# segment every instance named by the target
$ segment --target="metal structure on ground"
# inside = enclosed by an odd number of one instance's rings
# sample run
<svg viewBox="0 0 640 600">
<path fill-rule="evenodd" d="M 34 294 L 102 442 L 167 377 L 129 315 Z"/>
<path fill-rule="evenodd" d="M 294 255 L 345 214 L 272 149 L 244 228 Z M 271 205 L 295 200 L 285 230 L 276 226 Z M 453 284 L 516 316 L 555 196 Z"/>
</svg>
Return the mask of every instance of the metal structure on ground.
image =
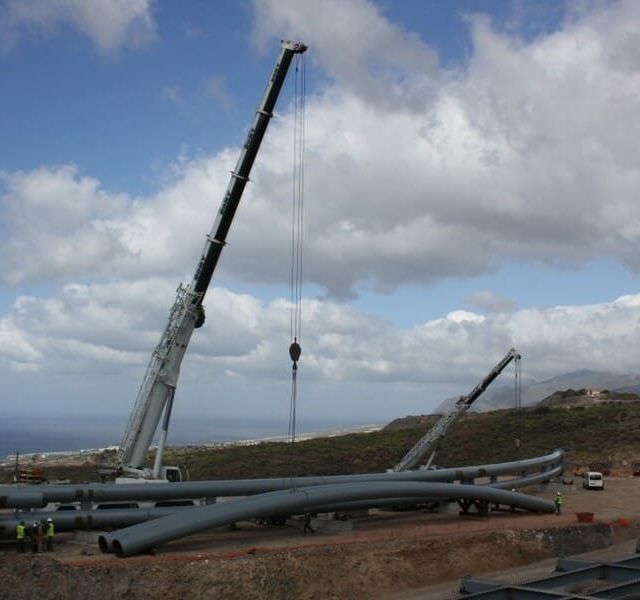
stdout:
<svg viewBox="0 0 640 600">
<path fill-rule="evenodd" d="M 156 482 L 152 485 L 128 484 L 92 484 L 78 485 L 66 484 L 39 486 L 0 486 L 0 505 L 19 509 L 0 516 L 0 538 L 14 538 L 16 525 L 22 518 L 54 518 L 57 531 L 63 531 L 127 527 L 164 517 L 180 520 L 197 507 L 165 506 L 170 502 L 176 505 L 180 499 L 199 498 L 206 503 L 219 495 L 251 494 L 245 499 L 226 502 L 225 506 L 234 506 L 243 513 L 231 513 L 234 522 L 240 518 L 286 517 L 301 511 L 328 512 L 397 506 L 414 506 L 445 498 L 457 500 L 464 513 L 474 506 L 479 514 L 488 514 L 489 502 L 532 510 L 540 510 L 539 499 L 520 493 L 501 495 L 497 493 L 547 482 L 560 474 L 564 467 L 564 453 L 558 450 L 545 456 L 499 464 L 426 471 L 391 472 L 328 477 L 304 477 L 292 479 L 274 479 L 169 483 Z M 277 499 L 273 502 L 273 496 L 283 498 L 302 489 L 308 503 L 298 502 L 294 505 Z M 81 510 L 55 511 L 37 510 L 57 501 L 74 505 Z M 133 508 L 138 502 L 156 502 L 156 508 Z M 332 490 L 337 493 L 327 499 L 313 490 Z M 104 509 L 105 503 L 126 503 L 118 509 Z M 216 513 L 216 518 L 231 518 L 228 514 Z M 257 503 L 244 503 L 255 498 Z M 542 509 L 551 509 L 548 502 Z"/>
<path fill-rule="evenodd" d="M 139 477 L 159 479 L 181 480 L 179 469 L 162 466 L 163 453 L 181 364 L 193 331 L 204 323 L 203 300 L 225 243 L 226 238 L 260 146 L 294 55 L 306 52 L 306 46 L 299 42 L 283 41 L 280 53 L 255 116 L 211 231 L 207 237 L 202 255 L 191 283 L 187 286 L 180 285 L 165 329 L 158 344 L 153 352 L 122 440 L 116 460 L 115 471 Z M 147 453 L 164 411 L 164 418 L 153 471 L 144 468 Z"/>
<path fill-rule="evenodd" d="M 450 429 L 467 411 L 475 401 L 512 361 L 520 361 L 521 356 L 513 347 L 503 358 L 468 395 L 461 396 L 452 409 L 440 418 L 426 434 L 413 446 L 393 469 L 395 471 L 403 471 L 416 468 L 423 461 L 425 457 L 429 456 L 425 468 L 429 467 L 432 463 L 439 444 L 447 434 Z"/>
<path fill-rule="evenodd" d="M 640 556 L 633 556 L 614 562 L 594 562 L 581 560 L 559 559 L 555 574 L 521 584 L 515 584 L 478 580 L 468 576 L 462 580 L 460 590 L 464 598 L 474 598 L 490 600 L 533 600 L 560 599 L 564 600 L 577 599 L 640 598 Z"/>
<path fill-rule="evenodd" d="M 535 512 L 555 512 L 553 502 L 525 494 L 484 486 L 445 483 L 399 482 L 375 482 L 328 485 L 285 490 L 257 495 L 229 502 L 193 508 L 157 519 L 152 522 L 136 525 L 99 537 L 99 544 L 103 552 L 113 551 L 119 556 L 128 556 L 142 552 L 158 545 L 212 528 L 230 524 L 242 519 L 266 517 L 276 514 L 306 512 L 324 504 L 375 498 L 421 497 L 427 499 L 454 499 L 458 498 L 513 505 Z"/>
<path fill-rule="evenodd" d="M 194 506 L 158 506 L 151 508 L 136 508 L 121 505 L 120 508 L 43 511 L 17 512 L 0 518 L 0 538 L 13 538 L 17 524 L 22 520 L 31 518 L 46 519 L 51 518 L 55 521 L 56 531 L 62 532 L 80 529 L 84 530 L 127 527 L 173 514 L 181 511 L 190 510 Z M 362 500 L 342 500 L 336 503 L 317 505 L 309 508 L 314 512 L 330 512 L 404 506 L 413 506 L 425 504 L 425 496 L 373 498 Z M 549 470 L 525 477 L 505 480 L 495 483 L 485 485 L 495 489 L 518 489 L 543 482 L 559 474 L 563 466 L 559 465 Z M 475 505 L 482 514 L 482 508 L 487 506 L 486 502 L 476 498 L 472 499 L 457 499 L 463 509 Z M 277 510 L 270 517 L 286 517 L 292 514 L 286 510 L 282 513 Z M 516 504 L 510 505 L 525 509 L 520 499 Z M 137 504 L 129 498 L 125 504 Z M 38 507 L 42 507 L 42 499 L 40 495 Z M 395 483 L 404 483 L 401 479 Z"/>
<path fill-rule="evenodd" d="M 503 463 L 443 469 L 328 476 L 231 480 L 196 481 L 179 483 L 159 482 L 142 485 L 136 483 L 126 484 L 101 483 L 89 484 L 12 485 L 0 486 L 0 508 L 38 508 L 54 502 L 86 504 L 125 501 L 159 501 L 198 498 L 215 498 L 219 496 L 243 496 L 301 487 L 380 481 L 391 482 L 407 481 L 451 483 L 456 482 L 472 483 L 479 478 L 494 479 L 493 487 L 513 486 L 510 481 L 497 481 L 498 477 L 515 474 L 519 480 L 523 478 L 523 473 L 538 473 L 544 480 L 557 475 L 564 465 L 564 452 L 559 449 L 543 456 Z M 523 482 L 530 486 L 533 482 L 527 477 Z"/>
</svg>

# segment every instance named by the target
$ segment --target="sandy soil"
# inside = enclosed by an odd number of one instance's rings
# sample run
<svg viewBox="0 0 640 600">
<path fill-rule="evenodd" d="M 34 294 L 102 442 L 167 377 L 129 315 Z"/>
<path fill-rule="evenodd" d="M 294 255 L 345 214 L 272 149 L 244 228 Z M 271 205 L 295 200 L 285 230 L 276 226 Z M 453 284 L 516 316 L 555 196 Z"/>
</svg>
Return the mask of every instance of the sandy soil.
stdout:
<svg viewBox="0 0 640 600">
<path fill-rule="evenodd" d="M 605 491 L 584 491 L 576 478 L 576 487 L 564 486 L 565 510 L 563 515 L 532 515 L 507 511 L 493 512 L 490 517 L 459 517 L 455 509 L 438 515 L 424 512 L 391 513 L 379 512 L 367 518 L 355 519 L 353 533 L 303 535 L 297 527 L 270 528 L 240 522 L 240 531 L 216 530 L 158 547 L 153 555 L 122 559 L 99 553 L 95 545 L 74 544 L 71 534 L 59 535 L 54 555 L 18 556 L 10 545 L 0 555 L 0 598 L 149 598 L 153 597 L 270 598 L 447 598 L 455 588 L 461 576 L 470 572 L 476 575 L 536 563 L 560 553 L 568 554 L 600 548 L 638 536 L 640 525 L 640 478 L 607 478 Z M 575 512 L 593 512 L 598 525 L 577 526 Z M 541 495 L 550 499 L 558 488 L 550 485 Z M 431 586 L 448 582 L 438 589 Z"/>
</svg>

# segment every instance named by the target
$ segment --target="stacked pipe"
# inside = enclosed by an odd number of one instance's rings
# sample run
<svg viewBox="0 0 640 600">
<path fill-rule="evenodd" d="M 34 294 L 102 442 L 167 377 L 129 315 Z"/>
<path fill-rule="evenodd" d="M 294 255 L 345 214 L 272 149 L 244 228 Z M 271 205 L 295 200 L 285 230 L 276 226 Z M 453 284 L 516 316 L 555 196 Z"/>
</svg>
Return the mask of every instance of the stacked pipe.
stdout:
<svg viewBox="0 0 640 600">
<path fill-rule="evenodd" d="M 344 476 L 259 479 L 142 484 L 104 484 L 24 486 L 0 486 L 0 506 L 31 509 L 53 502 L 75 502 L 88 505 L 100 502 L 177 500 L 187 498 L 213 498 L 219 496 L 249 496 L 239 500 L 200 507 L 173 507 L 148 509 L 88 510 L 48 513 L 17 513 L 0 518 L 0 535 L 11 535 L 20 519 L 54 517 L 58 531 L 86 528 L 126 527 L 119 531 L 103 536 L 100 543 L 102 549 L 126 556 L 139 552 L 152 546 L 210 528 L 232 523 L 238 520 L 313 511 L 318 512 L 421 503 L 431 500 L 453 499 L 495 502 L 537 512 L 553 512 L 554 503 L 510 490 L 545 482 L 562 473 L 564 465 L 564 451 L 557 450 L 545 456 L 505 463 L 447 469 L 348 475 Z M 477 478 L 490 478 L 489 482 L 482 485 L 472 485 Z M 519 476 L 497 481 L 499 477 L 515 473 Z"/>
<path fill-rule="evenodd" d="M 171 500 L 190 498 L 214 498 L 220 496 L 245 496 L 293 488 L 335 484 L 380 481 L 413 481 L 450 483 L 456 481 L 472 481 L 478 478 L 503 476 L 509 474 L 548 469 L 564 463 L 564 451 L 558 449 L 547 455 L 513 462 L 455 468 L 331 476 L 229 480 L 215 480 L 177 483 L 129 484 L 103 484 L 13 485 L 0 486 L 0 507 L 11 508 L 26 508 L 43 507 L 52 502 L 72 502 L 89 503 L 122 501 Z"/>
</svg>

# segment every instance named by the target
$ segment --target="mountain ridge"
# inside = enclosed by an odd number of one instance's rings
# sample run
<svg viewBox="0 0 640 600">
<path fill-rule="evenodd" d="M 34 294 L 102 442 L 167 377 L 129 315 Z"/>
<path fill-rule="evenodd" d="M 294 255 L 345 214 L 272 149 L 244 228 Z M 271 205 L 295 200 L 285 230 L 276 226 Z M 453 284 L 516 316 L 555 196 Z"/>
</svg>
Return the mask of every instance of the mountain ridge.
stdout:
<svg viewBox="0 0 640 600">
<path fill-rule="evenodd" d="M 619 392 L 640 393 L 640 374 L 634 373 L 621 374 L 608 371 L 596 371 L 584 369 L 552 377 L 541 381 L 530 380 L 522 384 L 522 406 L 532 406 L 557 391 L 565 389 L 590 389 L 607 390 Z M 501 384 L 488 388 L 485 392 L 472 406 L 470 410 L 476 412 L 484 412 L 515 407 L 515 385 Z M 435 409 L 434 414 L 446 413 L 451 409 L 460 396 L 446 398 Z"/>
</svg>

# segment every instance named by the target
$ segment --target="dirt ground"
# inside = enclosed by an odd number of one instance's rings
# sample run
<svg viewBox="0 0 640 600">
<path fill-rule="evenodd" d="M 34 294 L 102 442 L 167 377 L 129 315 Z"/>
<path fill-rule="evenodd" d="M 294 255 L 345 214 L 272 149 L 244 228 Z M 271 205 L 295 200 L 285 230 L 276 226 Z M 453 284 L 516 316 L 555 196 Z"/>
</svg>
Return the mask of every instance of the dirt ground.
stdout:
<svg viewBox="0 0 640 600">
<path fill-rule="evenodd" d="M 181 598 L 188 597 L 239 598 L 448 598 L 464 574 L 481 575 L 545 561 L 556 555 L 591 551 L 636 538 L 640 533 L 640 478 L 607 478 L 605 491 L 587 491 L 578 486 L 548 486 L 544 492 L 530 491 L 549 499 L 561 488 L 565 497 L 564 515 L 556 516 L 504 511 L 494 512 L 488 517 L 459 517 L 455 505 L 437 515 L 419 511 L 398 513 L 378 512 L 368 517 L 354 519 L 353 532 L 302 535 L 301 527 L 289 526 L 277 528 L 239 522 L 240 530 L 219 529 L 161 546 L 151 555 L 122 559 L 100 553 L 95 544 L 78 544 L 71 534 L 60 534 L 53 555 L 17 555 L 10 544 L 0 550 L 0 598 Z M 578 525 L 575 512 L 594 512 L 595 525 Z"/>
</svg>

